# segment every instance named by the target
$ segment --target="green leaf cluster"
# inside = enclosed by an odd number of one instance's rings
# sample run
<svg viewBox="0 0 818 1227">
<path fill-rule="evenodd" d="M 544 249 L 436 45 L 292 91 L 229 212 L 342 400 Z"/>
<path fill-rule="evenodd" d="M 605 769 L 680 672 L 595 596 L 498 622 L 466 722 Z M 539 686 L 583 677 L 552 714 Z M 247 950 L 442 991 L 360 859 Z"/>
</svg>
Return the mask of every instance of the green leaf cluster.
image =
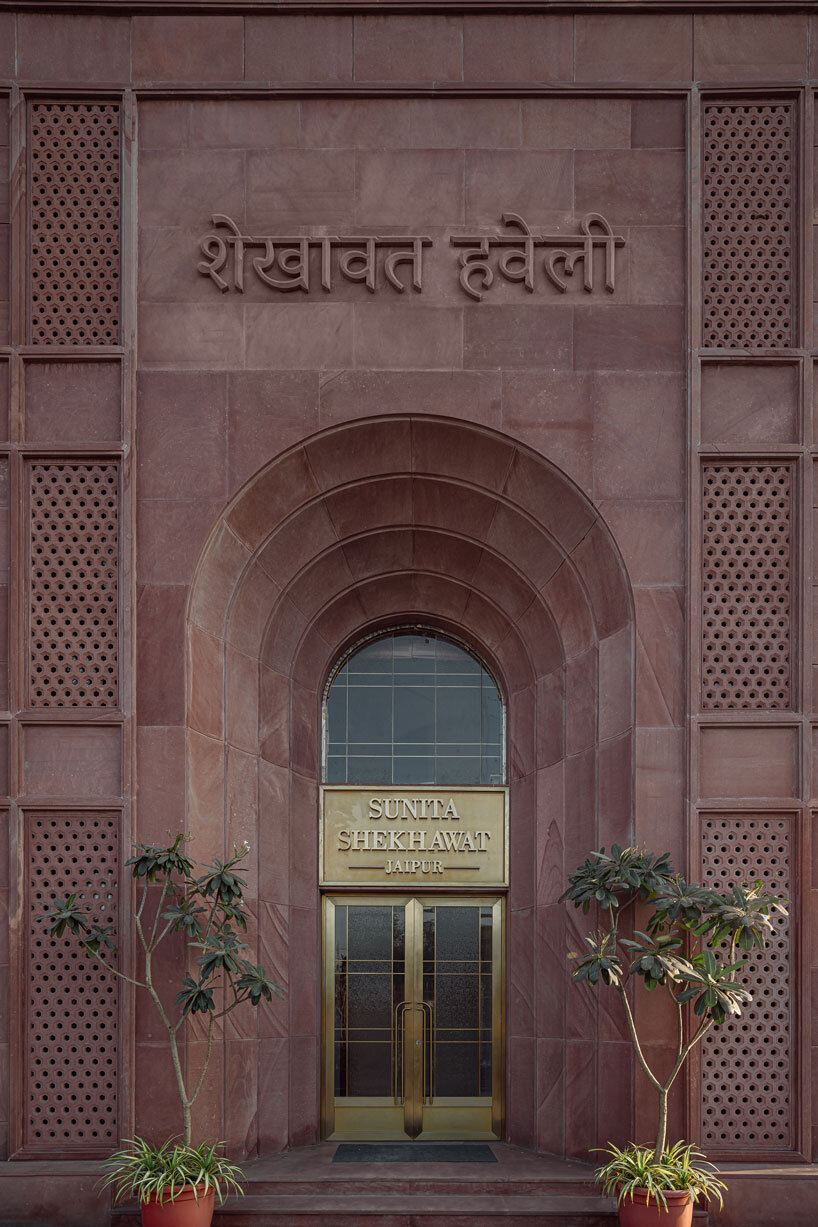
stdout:
<svg viewBox="0 0 818 1227">
<path fill-rule="evenodd" d="M 145 878 L 147 882 L 153 884 L 174 874 L 183 879 L 189 878 L 193 871 L 193 864 L 182 851 L 184 836 L 180 833 L 169 847 L 161 847 L 157 845 L 141 844 L 134 845 L 136 855 L 126 860 L 126 866 L 132 866 L 134 879 Z"/>
<path fill-rule="evenodd" d="M 193 1187 L 195 1201 L 213 1191 L 219 1204 L 223 1203 L 225 1194 L 231 1192 L 244 1195 L 240 1183 L 243 1173 L 221 1153 L 225 1143 L 201 1144 L 196 1147 L 187 1146 L 170 1139 L 157 1148 L 141 1138 L 126 1139 L 125 1146 L 101 1162 L 104 1173 L 99 1189 L 113 1188 L 115 1203 L 133 1197 L 146 1204 L 152 1197 L 161 1203 L 172 1203 L 186 1187 Z"/>
<path fill-rule="evenodd" d="M 585 937 L 585 950 L 570 953 L 574 981 L 620 988 L 639 978 L 649 991 L 665 986 L 679 1005 L 693 1000 L 694 1014 L 715 1025 L 729 1017 L 738 1015 L 752 997 L 748 989 L 734 978 L 744 965 L 735 953 L 762 949 L 773 929 L 775 915 L 787 915 L 786 899 L 768 892 L 763 882 L 733 885 L 726 894 L 687 881 L 673 869 L 668 854 L 655 855 L 636 848 L 613 845 L 609 853 L 604 848 L 590 854 L 582 865 L 569 875 L 569 884 L 561 899 L 586 913 L 594 906 L 609 915 L 609 928 Z M 652 905 L 645 931 L 637 930 L 631 938 L 619 936 L 619 918 L 624 909 L 637 902 Z M 705 949 L 692 955 L 688 950 L 698 937 L 704 939 Z"/>
<path fill-rule="evenodd" d="M 576 965 L 572 976 L 576 982 L 586 981 L 595 986 L 601 979 L 604 984 L 616 987 L 621 983 L 623 971 L 622 963 L 615 949 L 615 936 L 610 933 L 592 933 L 585 938 L 589 951 L 580 953 L 570 951 L 568 958 L 575 961 Z"/>
<path fill-rule="evenodd" d="M 657 1144 L 650 1150 L 632 1144 L 625 1152 L 611 1146 L 611 1162 L 601 1169 L 600 1178 L 609 1192 L 645 1188 L 662 1201 L 661 1191 L 682 1188 L 720 1196 L 717 1179 L 709 1191 L 703 1167 L 692 1162 L 693 1150 L 679 1142 L 666 1151 L 669 1092 L 692 1050 L 710 1028 L 739 1015 L 753 995 L 739 977 L 745 961 L 735 955 L 763 948 L 774 927 L 774 917 L 787 915 L 787 902 L 759 881 L 733 885 L 726 894 L 686 880 L 672 868 L 668 854 L 655 855 L 639 848 L 614 846 L 591 853 L 570 876 L 562 899 L 587 915 L 593 906 L 609 925 L 584 937 L 582 951 L 570 951 L 573 982 L 613 988 L 619 994 L 638 1064 L 658 1095 Z M 671 1069 L 660 1078 L 650 1065 L 639 1037 L 630 986 L 641 982 L 648 991 L 665 990 L 676 1009 L 676 1055 Z M 630 935 L 620 935 L 620 919 L 627 909 L 637 905 L 647 921 Z"/>
<path fill-rule="evenodd" d="M 677 1142 L 663 1151 L 661 1159 L 657 1160 L 652 1149 L 631 1143 L 622 1150 L 611 1143 L 601 1152 L 610 1156 L 608 1162 L 597 1168 L 596 1181 L 601 1185 L 605 1195 L 617 1197 L 620 1203 L 629 1197 L 632 1201 L 635 1190 L 646 1190 L 648 1204 L 653 1200 L 667 1210 L 666 1191 L 687 1191 L 694 1203 L 703 1198 L 716 1200 L 721 1207 L 726 1186 L 718 1176 L 713 1165 L 705 1161 L 700 1151 L 694 1145 Z"/>
<path fill-rule="evenodd" d="M 147 991 L 166 1029 L 183 1114 L 184 1147 L 164 1147 L 150 1157 L 137 1138 L 120 1156 L 121 1162 L 136 1164 L 146 1182 L 166 1167 L 173 1172 L 190 1151 L 192 1107 L 202 1087 L 211 1056 L 215 1022 L 241 1005 L 256 1007 L 284 995 L 282 987 L 268 974 L 264 966 L 248 959 L 249 947 L 241 938 L 247 932 L 246 871 L 243 864 L 250 851 L 245 843 L 226 860 L 217 859 L 197 867 L 184 850 L 184 836 L 178 834 L 168 846 L 137 844 L 127 864 L 131 869 L 136 889 L 134 924 L 142 956 L 142 976 L 134 978 L 107 956 L 117 953 L 111 924 L 100 925 L 78 892 L 54 901 L 39 918 L 51 938 L 76 937 L 89 955 L 99 960 L 111 973 Z M 154 984 L 154 955 L 164 940 L 178 938 L 183 940 L 186 950 L 185 969 L 171 1010 L 164 1000 L 164 984 Z M 207 1039 L 202 1067 L 192 1086 L 183 1068 L 178 1036 L 188 1019 L 198 1013 L 207 1020 Z"/>
<path fill-rule="evenodd" d="M 653 898 L 659 893 L 664 882 L 673 874 L 668 854 L 656 857 L 633 847 L 623 848 L 613 845 L 608 855 L 604 848 L 592 853 L 580 867 L 568 876 L 569 885 L 561 899 L 570 902 L 587 914 L 593 903 L 605 910 L 619 907 L 623 897 L 628 901 L 635 896 L 645 899 Z"/>
<path fill-rule="evenodd" d="M 55 898 L 52 902 L 52 907 L 38 918 L 47 924 L 49 937 L 61 938 L 67 930 L 71 935 L 80 937 L 83 944 L 91 955 L 95 956 L 104 951 L 116 953 L 117 948 L 112 936 L 113 924 L 101 925 L 93 919 L 84 904 L 78 901 L 78 894 L 69 894 L 65 899 Z"/>
<path fill-rule="evenodd" d="M 137 883 L 143 883 L 143 896 L 135 917 L 141 935 L 150 932 L 146 950 L 151 954 L 169 933 L 182 933 L 190 950 L 201 952 L 195 958 L 196 974 L 184 976 L 175 1003 L 181 1010 L 181 1019 L 196 1013 L 221 1015 L 244 1001 L 256 1006 L 275 995 L 283 996 L 281 986 L 268 976 L 265 967 L 251 963 L 243 956 L 247 947 L 237 933 L 247 930 L 244 896 L 246 871 L 239 866 L 249 853 L 245 845 L 226 861 L 217 859 L 203 866 L 204 873 L 196 874 L 194 863 L 183 851 L 183 836 L 179 834 L 169 846 L 138 844 L 127 862 Z M 111 925 L 101 926 L 95 923 L 88 908 L 73 894 L 64 899 L 56 899 L 40 919 L 46 923 L 49 935 L 60 939 L 66 932 L 80 938 L 89 954 L 96 956 L 107 951 L 116 952 Z M 155 902 L 153 924 L 148 924 L 148 885 L 160 887 L 159 900 Z M 226 989 L 227 1007 L 217 1011 L 217 989 Z"/>
</svg>

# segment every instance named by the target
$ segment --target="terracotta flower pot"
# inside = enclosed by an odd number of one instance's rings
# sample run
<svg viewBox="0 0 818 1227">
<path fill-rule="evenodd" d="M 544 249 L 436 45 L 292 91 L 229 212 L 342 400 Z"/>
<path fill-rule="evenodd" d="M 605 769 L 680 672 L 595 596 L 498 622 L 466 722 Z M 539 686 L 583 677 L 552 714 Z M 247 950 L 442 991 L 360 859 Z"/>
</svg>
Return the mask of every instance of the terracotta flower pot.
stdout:
<svg viewBox="0 0 818 1227">
<path fill-rule="evenodd" d="M 689 1193 L 682 1191 L 665 1191 L 667 1210 L 652 1195 L 648 1204 L 646 1190 L 636 1189 L 633 1194 L 633 1200 L 629 1195 L 619 1203 L 618 1210 L 620 1227 L 692 1227 L 693 1205 Z"/>
<path fill-rule="evenodd" d="M 141 1204 L 142 1227 L 210 1227 L 214 1211 L 215 1192 L 212 1188 L 206 1195 L 200 1185 L 198 1191 L 198 1203 L 194 1194 L 193 1186 L 186 1186 L 173 1201 L 159 1202 L 154 1196 L 147 1202 Z"/>
</svg>

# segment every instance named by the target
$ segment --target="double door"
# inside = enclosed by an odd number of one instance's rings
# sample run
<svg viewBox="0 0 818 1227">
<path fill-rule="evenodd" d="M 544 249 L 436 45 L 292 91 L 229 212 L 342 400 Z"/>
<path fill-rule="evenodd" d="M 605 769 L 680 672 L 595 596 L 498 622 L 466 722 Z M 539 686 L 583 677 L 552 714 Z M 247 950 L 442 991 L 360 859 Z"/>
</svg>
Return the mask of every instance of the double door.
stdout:
<svg viewBox="0 0 818 1227">
<path fill-rule="evenodd" d="M 500 898 L 340 897 L 324 899 L 324 1131 L 326 1137 L 366 1139 L 493 1138 L 501 1136 L 503 1108 L 503 904 Z"/>
</svg>

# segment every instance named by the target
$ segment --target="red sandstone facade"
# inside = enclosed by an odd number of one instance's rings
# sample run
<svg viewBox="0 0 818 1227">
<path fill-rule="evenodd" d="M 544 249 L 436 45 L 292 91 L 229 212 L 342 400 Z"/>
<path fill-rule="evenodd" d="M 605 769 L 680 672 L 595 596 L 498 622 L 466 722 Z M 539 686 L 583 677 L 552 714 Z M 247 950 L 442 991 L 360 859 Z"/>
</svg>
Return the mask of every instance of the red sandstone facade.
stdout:
<svg viewBox="0 0 818 1227">
<path fill-rule="evenodd" d="M 651 1105 L 618 1012 L 570 987 L 564 951 L 578 939 L 559 897 L 568 871 L 595 845 L 637 841 L 667 852 L 694 878 L 760 871 L 792 898 L 791 922 L 759 965 L 771 988 L 738 1026 L 709 1040 L 677 1101 L 673 1127 L 718 1159 L 740 1164 L 721 1223 L 782 1227 L 814 1221 L 818 1102 L 815 1002 L 818 877 L 811 849 L 817 712 L 814 619 L 813 157 L 818 20 L 804 4 L 701 4 L 516 6 L 440 4 L 438 14 L 347 6 L 111 3 L 55 14 L 39 3 L 0 4 L 0 425 L 2 445 L 3 690 L 0 699 L 0 900 L 0 1214 L 46 1222 L 108 1222 L 91 1192 L 93 1161 L 134 1130 L 160 1137 L 179 1127 L 162 1039 L 147 1008 L 82 966 L 71 980 L 34 920 L 42 900 L 93 874 L 99 899 L 123 916 L 129 843 L 188 827 L 200 855 L 250 841 L 257 957 L 289 988 L 285 1001 L 230 1021 L 200 1118 L 242 1158 L 316 1142 L 320 1136 L 320 940 L 317 859 L 321 696 L 333 662 L 366 631 L 413 621 L 454 633 L 473 645 L 499 676 L 508 702 L 511 863 L 507 935 L 507 1140 L 569 1157 L 650 1131 Z M 499 247 L 462 283 L 458 237 L 507 235 L 503 213 L 566 243 L 535 246 L 533 287 L 498 270 Z M 245 251 L 240 289 L 235 236 L 310 238 L 310 290 L 277 288 L 262 245 Z M 374 286 L 341 270 L 333 247 L 330 288 L 320 273 L 326 236 L 378 236 Z M 396 236 L 426 236 L 419 289 L 408 261 L 386 276 L 384 261 Z M 581 224 L 597 213 L 620 240 L 583 249 Z M 645 1023 L 660 1064 L 666 1020 L 659 1008 Z M 39 1210 L 21 1194 L 23 1169 L 39 1176 Z"/>
</svg>

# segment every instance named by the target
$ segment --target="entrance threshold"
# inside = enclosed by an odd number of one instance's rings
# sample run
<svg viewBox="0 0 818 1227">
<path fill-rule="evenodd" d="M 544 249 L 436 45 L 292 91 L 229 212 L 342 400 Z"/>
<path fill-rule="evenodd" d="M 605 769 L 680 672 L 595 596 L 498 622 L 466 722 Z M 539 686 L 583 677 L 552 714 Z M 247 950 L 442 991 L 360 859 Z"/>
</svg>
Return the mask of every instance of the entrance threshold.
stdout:
<svg viewBox="0 0 818 1227">
<path fill-rule="evenodd" d="M 450 1163 L 464 1164 L 487 1163 L 496 1163 L 497 1159 L 491 1147 L 484 1143 L 456 1142 L 430 1143 L 417 1142 L 405 1143 L 353 1143 L 339 1143 L 333 1158 L 333 1163 Z"/>
<path fill-rule="evenodd" d="M 618 1218 L 613 1200 L 599 1196 L 593 1182 L 593 1166 L 526 1150 L 500 1141 L 488 1143 L 497 1163 L 468 1166 L 456 1162 L 412 1163 L 334 1163 L 338 1142 L 326 1142 L 244 1163 L 247 1178 L 245 1198 L 231 1198 L 214 1216 L 214 1227 L 322 1227 L 405 1227 L 410 1219 L 415 1227 L 464 1227 L 615 1227 Z M 111 1227 L 137 1227 L 139 1214 L 120 1211 L 114 1214 Z M 708 1227 L 708 1214 L 696 1211 L 693 1227 Z"/>
</svg>

